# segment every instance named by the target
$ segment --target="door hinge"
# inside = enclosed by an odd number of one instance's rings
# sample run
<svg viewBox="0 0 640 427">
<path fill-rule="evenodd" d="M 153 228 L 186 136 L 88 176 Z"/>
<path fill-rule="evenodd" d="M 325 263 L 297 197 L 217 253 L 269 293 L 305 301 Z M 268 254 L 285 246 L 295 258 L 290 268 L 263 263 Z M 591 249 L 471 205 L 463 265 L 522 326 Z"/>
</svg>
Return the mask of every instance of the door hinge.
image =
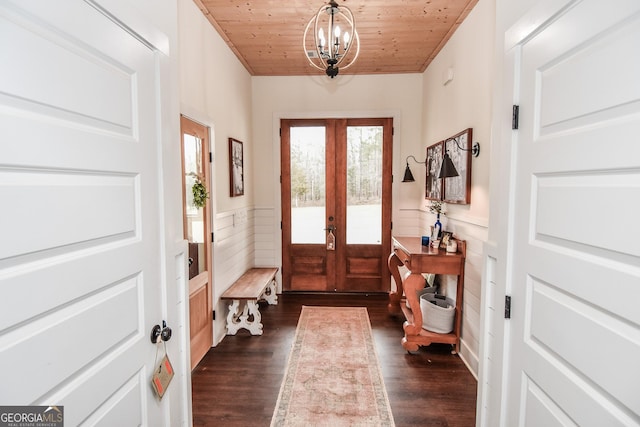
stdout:
<svg viewBox="0 0 640 427">
<path fill-rule="evenodd" d="M 512 129 L 514 130 L 518 129 L 519 121 L 519 106 L 517 105 L 513 105 L 512 112 Z"/>
<path fill-rule="evenodd" d="M 280 223 L 280 228 L 282 231 L 283 225 L 282 220 Z"/>
<path fill-rule="evenodd" d="M 215 322 L 216 318 L 216 313 L 214 309 L 212 312 L 212 320 L 214 320 Z"/>
<path fill-rule="evenodd" d="M 392 127 L 392 136 L 395 135 L 395 129 L 396 128 Z"/>
<path fill-rule="evenodd" d="M 390 227 L 391 230 L 393 230 L 393 222 L 391 222 Z"/>
<path fill-rule="evenodd" d="M 211 232 L 211 241 L 213 244 L 214 240 L 214 234 L 215 233 Z"/>
<path fill-rule="evenodd" d="M 209 152 L 209 162 L 212 163 L 212 152 Z"/>
<path fill-rule="evenodd" d="M 282 132 L 282 128 L 279 128 L 279 135 L 281 138 Z"/>
<path fill-rule="evenodd" d="M 505 295 L 505 305 L 504 316 L 506 319 L 510 319 L 511 317 L 511 296 L 507 295 Z"/>
</svg>

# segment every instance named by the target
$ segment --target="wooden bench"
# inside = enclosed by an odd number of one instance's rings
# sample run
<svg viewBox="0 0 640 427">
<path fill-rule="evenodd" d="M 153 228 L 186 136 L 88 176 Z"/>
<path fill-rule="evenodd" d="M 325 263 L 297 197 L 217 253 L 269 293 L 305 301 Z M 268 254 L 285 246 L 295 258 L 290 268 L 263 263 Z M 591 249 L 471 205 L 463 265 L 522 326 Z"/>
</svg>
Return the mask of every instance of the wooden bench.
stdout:
<svg viewBox="0 0 640 427">
<path fill-rule="evenodd" d="M 220 299 L 229 300 L 233 302 L 228 306 L 229 310 L 227 317 L 227 335 L 235 335 L 239 329 L 244 328 L 248 330 L 252 335 L 262 335 L 263 326 L 261 322 L 261 316 L 258 306 L 258 301 L 265 300 L 271 305 L 277 305 L 276 281 L 275 278 L 278 268 L 253 268 L 248 270 L 225 291 Z"/>
</svg>

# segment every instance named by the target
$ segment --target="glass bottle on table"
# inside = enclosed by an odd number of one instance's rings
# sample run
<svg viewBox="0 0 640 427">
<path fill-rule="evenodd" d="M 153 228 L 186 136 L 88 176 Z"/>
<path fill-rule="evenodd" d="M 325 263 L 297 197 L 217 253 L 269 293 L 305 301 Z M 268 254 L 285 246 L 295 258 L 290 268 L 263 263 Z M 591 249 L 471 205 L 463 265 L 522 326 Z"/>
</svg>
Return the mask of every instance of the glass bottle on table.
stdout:
<svg viewBox="0 0 640 427">
<path fill-rule="evenodd" d="M 438 212 L 436 221 L 433 228 L 433 233 L 431 239 L 432 242 L 440 239 L 440 237 L 442 233 L 442 225 L 440 221 L 440 212 L 439 214 Z"/>
</svg>

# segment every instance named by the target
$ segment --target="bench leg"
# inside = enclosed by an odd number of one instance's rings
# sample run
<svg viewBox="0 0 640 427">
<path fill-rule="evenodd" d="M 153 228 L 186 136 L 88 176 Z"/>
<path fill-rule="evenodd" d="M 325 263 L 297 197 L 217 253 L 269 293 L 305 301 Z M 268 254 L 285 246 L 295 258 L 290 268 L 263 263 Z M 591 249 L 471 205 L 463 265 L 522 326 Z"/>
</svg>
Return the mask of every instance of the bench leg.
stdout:
<svg viewBox="0 0 640 427">
<path fill-rule="evenodd" d="M 267 286 L 264 291 L 260 298 L 261 299 L 265 300 L 271 305 L 277 305 L 277 299 L 276 282 L 274 278 Z"/>
<path fill-rule="evenodd" d="M 263 325 L 261 322 L 261 315 L 257 301 L 250 300 L 246 302 L 246 308 L 248 308 L 249 315 L 254 316 L 252 321 L 247 320 L 247 325 L 246 329 L 250 331 L 252 335 L 263 335 Z"/>
<path fill-rule="evenodd" d="M 241 305 L 239 300 L 233 300 L 232 304 L 229 305 L 229 312 L 227 316 L 227 335 L 235 335 L 239 329 L 243 328 L 248 330 L 253 335 L 262 335 L 263 326 L 261 322 L 261 315 L 259 311 L 257 302 L 249 300 L 244 303 L 241 311 L 240 307 Z"/>
<path fill-rule="evenodd" d="M 239 300 L 233 300 L 231 304 L 228 307 L 229 311 L 227 317 L 227 335 L 235 335 L 240 328 L 241 318 L 241 311 L 239 310 L 240 302 Z"/>
</svg>

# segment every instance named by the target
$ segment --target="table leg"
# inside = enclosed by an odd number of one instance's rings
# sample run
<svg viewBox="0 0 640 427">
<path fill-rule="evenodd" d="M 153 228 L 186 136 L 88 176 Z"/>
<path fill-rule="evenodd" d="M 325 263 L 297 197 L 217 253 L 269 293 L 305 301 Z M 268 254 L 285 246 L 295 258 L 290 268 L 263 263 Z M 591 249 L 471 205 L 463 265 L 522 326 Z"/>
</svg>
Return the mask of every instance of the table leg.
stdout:
<svg viewBox="0 0 640 427">
<path fill-rule="evenodd" d="M 403 282 L 399 272 L 399 266 L 403 265 L 402 259 L 401 261 L 394 251 L 389 257 L 388 260 L 388 266 L 392 276 L 396 284 L 396 291 L 391 291 L 389 294 L 389 299 L 388 310 L 390 314 L 401 314 L 400 302 L 404 292 L 403 289 Z"/>
<path fill-rule="evenodd" d="M 405 279 L 404 283 L 405 297 L 409 303 L 413 318 L 413 322 L 405 322 L 404 329 L 406 335 L 417 335 L 421 332 L 423 323 L 422 314 L 418 297 L 418 291 L 424 288 L 425 282 L 424 277 L 420 274 L 412 273 Z"/>
</svg>

